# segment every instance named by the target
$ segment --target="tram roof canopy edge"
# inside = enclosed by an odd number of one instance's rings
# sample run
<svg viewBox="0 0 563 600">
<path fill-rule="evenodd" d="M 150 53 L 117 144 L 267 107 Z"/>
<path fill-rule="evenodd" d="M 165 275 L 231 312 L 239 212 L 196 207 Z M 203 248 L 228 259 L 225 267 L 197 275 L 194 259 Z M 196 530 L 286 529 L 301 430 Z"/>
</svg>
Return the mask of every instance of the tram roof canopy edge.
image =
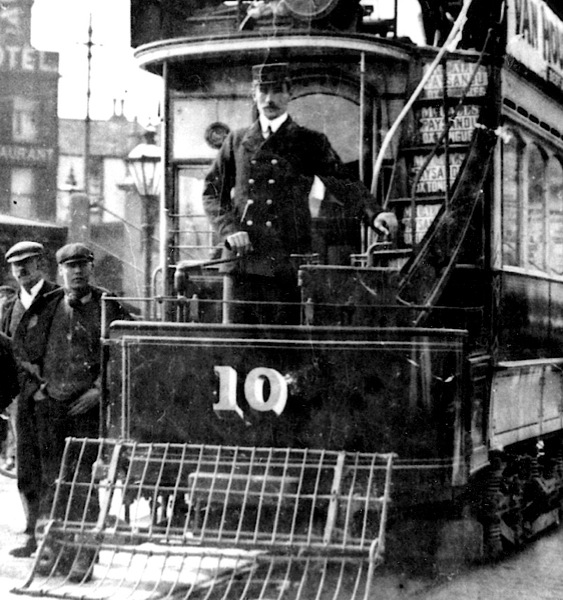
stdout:
<svg viewBox="0 0 563 600">
<path fill-rule="evenodd" d="M 178 38 L 154 42 L 140 46 L 136 49 L 134 55 L 139 66 L 153 72 L 159 73 L 161 64 L 168 61 L 182 59 L 200 60 L 204 58 L 218 58 L 236 55 L 251 57 L 256 54 L 256 60 L 260 60 L 265 52 L 286 52 L 301 55 L 306 51 L 309 57 L 322 56 L 326 58 L 331 53 L 355 55 L 363 53 L 367 57 L 404 62 L 411 60 L 413 52 L 419 52 L 422 48 L 387 40 L 381 42 L 358 37 L 327 35 L 307 35 L 300 34 L 268 38 L 231 37 L 208 39 Z"/>
</svg>

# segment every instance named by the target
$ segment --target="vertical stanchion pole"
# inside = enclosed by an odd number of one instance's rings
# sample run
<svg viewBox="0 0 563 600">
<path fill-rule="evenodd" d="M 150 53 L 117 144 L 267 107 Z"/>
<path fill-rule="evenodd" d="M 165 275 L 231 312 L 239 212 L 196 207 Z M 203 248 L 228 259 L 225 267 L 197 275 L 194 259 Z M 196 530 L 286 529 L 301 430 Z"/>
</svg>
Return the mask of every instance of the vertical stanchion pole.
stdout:
<svg viewBox="0 0 563 600">
<path fill-rule="evenodd" d="M 226 274 L 223 278 L 223 286 L 222 309 L 222 323 L 227 324 L 232 323 L 232 309 L 233 287 L 233 282 L 231 274 Z"/>
</svg>

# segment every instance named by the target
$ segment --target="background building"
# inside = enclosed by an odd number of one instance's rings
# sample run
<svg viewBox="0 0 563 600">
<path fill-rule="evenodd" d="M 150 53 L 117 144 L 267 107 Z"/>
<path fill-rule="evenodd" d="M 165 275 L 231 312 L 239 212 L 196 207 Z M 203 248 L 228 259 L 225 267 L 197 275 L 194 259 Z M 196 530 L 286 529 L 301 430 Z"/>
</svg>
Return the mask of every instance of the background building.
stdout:
<svg viewBox="0 0 563 600">
<path fill-rule="evenodd" d="M 114 292 L 130 296 L 142 296 L 143 257 L 141 216 L 143 212 L 141 202 L 128 176 L 125 159 L 132 148 L 142 141 L 145 130 L 136 120 L 130 121 L 123 115 L 123 103 L 118 112 L 116 100 L 113 115 L 108 121 L 89 121 L 88 166 L 87 193 L 85 189 L 85 138 L 87 125 L 85 120 L 59 119 L 59 153 L 57 207 L 57 222 L 69 226 L 69 239 L 84 241 L 91 245 L 96 255 L 96 282 Z"/>
<path fill-rule="evenodd" d="M 54 275 L 54 251 L 66 238 L 66 230 L 56 226 L 56 204 L 58 145 L 58 123 L 57 114 L 58 92 L 58 53 L 37 51 L 30 45 L 31 11 L 33 0 L 4 0 L 0 12 L 0 252 L 2 256 L 9 246 L 24 237 L 43 242 L 48 248 L 48 270 Z M 2 283 L 10 283 L 9 269 L 3 263 L 0 272 Z"/>
<path fill-rule="evenodd" d="M 50 277 L 56 278 L 55 250 L 68 241 L 82 241 L 92 246 L 96 255 L 96 282 L 114 292 L 130 296 L 143 295 L 143 209 L 141 201 L 127 175 L 126 158 L 132 148 L 143 141 L 144 128 L 136 120 L 130 121 L 124 115 L 124 102 L 115 100 L 112 118 L 105 121 L 91 120 L 88 114 L 85 119 L 58 119 L 59 53 L 40 51 L 31 46 L 31 20 L 33 0 L 5 0 L 0 9 L 0 256 L 14 243 L 22 239 L 32 239 L 44 243 L 48 251 L 48 269 Z M 8 266 L 1 260 L 0 284 L 13 284 Z"/>
</svg>

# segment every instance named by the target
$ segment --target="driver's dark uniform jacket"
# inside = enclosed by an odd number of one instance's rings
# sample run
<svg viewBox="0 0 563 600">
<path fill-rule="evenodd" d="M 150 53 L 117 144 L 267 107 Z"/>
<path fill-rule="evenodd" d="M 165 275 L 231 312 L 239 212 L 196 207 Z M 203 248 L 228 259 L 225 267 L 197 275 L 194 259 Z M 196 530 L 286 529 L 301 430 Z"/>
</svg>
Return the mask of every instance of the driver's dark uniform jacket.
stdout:
<svg viewBox="0 0 563 600">
<path fill-rule="evenodd" d="M 290 254 L 306 254 L 311 252 L 312 230 L 308 197 L 315 176 L 319 177 L 326 187 L 328 196 L 334 197 L 347 213 L 370 221 L 382 210 L 363 185 L 349 178 L 338 155 L 325 135 L 299 125 L 289 117 L 267 140 L 263 137 L 259 121 L 254 122 L 249 128 L 231 132 L 227 137 L 206 178 L 203 196 L 204 209 L 222 240 L 239 231 L 247 231 L 254 251 L 244 261 L 223 266 L 224 271 L 241 271 L 245 273 L 275 278 L 294 274 L 295 268 L 290 259 Z M 223 256 L 231 256 L 227 248 Z"/>
</svg>

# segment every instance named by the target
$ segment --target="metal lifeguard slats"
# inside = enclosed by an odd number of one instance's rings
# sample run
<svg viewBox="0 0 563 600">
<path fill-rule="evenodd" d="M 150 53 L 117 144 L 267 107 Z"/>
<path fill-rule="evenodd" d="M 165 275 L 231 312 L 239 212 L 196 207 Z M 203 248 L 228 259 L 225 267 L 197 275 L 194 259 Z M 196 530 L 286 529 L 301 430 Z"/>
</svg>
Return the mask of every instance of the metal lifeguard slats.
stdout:
<svg viewBox="0 0 563 600">
<path fill-rule="evenodd" d="M 373 570 L 381 563 L 385 547 L 385 524 L 390 495 L 393 455 L 287 448 L 264 448 L 127 442 L 106 440 L 68 439 L 51 515 L 46 525 L 32 572 L 27 582 L 15 593 L 55 598 L 111 599 L 147 599 L 151 598 L 249 600 L 369 599 Z M 76 574 L 76 555 L 88 557 L 91 568 Z M 94 462 L 89 481 L 81 481 L 81 475 Z"/>
</svg>

